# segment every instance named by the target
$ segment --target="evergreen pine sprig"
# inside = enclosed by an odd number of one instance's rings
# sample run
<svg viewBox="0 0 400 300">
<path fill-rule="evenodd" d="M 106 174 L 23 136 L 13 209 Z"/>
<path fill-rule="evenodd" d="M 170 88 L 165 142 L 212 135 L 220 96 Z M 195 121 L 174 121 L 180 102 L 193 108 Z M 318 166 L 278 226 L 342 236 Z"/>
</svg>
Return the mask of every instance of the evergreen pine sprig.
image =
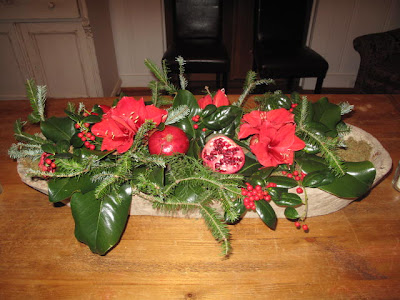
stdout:
<svg viewBox="0 0 400 300">
<path fill-rule="evenodd" d="M 242 94 L 239 96 L 238 101 L 233 104 L 239 107 L 241 107 L 244 101 L 250 93 L 254 90 L 256 86 L 266 84 L 264 85 L 268 85 L 274 83 L 274 80 L 270 79 L 263 79 L 257 80 L 257 74 L 253 71 L 249 71 L 246 76 Z"/>
<path fill-rule="evenodd" d="M 25 126 L 27 122 L 23 121 L 20 120 L 22 119 L 18 119 L 14 124 L 14 136 L 17 141 L 24 142 L 33 145 L 39 145 L 43 144 L 47 142 L 45 138 L 44 138 L 40 135 L 36 133 L 32 135 L 23 131 L 23 127 Z"/>
<path fill-rule="evenodd" d="M 145 63 L 146 67 L 150 70 L 160 83 L 158 90 L 162 89 L 166 91 L 170 94 L 174 94 L 178 92 L 175 86 L 169 81 L 168 74 L 168 68 L 166 64 L 165 59 L 162 63 L 162 69 L 158 68 L 156 64 L 150 60 L 149 59 L 145 59 L 144 63 Z"/>
<path fill-rule="evenodd" d="M 34 79 L 30 79 L 25 83 L 28 98 L 30 102 L 32 110 L 32 114 L 28 115 L 28 119 L 32 124 L 37 123 L 45 120 L 45 110 L 44 112 L 46 97 L 47 90 L 46 86 L 38 86 L 36 85 Z"/>
<path fill-rule="evenodd" d="M 9 156 L 13 159 L 18 159 L 27 157 L 30 158 L 34 160 L 39 159 L 43 151 L 40 144 L 36 144 L 16 143 L 18 144 L 12 144 L 12 145 L 8 151 Z"/>
<path fill-rule="evenodd" d="M 167 125 L 173 124 L 178 122 L 183 119 L 189 114 L 190 110 L 188 106 L 186 105 L 181 105 L 175 108 L 171 108 L 167 110 L 168 112 L 168 117 L 165 123 Z"/>
<path fill-rule="evenodd" d="M 185 70 L 184 66 L 186 62 L 185 61 L 182 56 L 178 56 L 176 59 L 177 63 L 178 61 L 179 69 L 179 76 L 180 86 L 182 90 L 185 90 L 188 84 L 188 82 L 186 78 L 184 76 Z"/>
</svg>

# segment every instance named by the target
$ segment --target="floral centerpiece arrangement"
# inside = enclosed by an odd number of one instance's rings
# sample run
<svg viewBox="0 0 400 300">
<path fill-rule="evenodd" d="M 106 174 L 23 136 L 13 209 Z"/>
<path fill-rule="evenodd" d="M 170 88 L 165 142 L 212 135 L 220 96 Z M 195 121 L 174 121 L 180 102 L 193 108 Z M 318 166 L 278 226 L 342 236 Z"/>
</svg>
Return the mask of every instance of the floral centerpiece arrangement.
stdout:
<svg viewBox="0 0 400 300">
<path fill-rule="evenodd" d="M 149 103 L 130 97 L 121 97 L 110 107 L 99 104 L 89 108 L 81 103 L 78 107 L 68 103 L 64 117 L 45 117 L 46 88 L 28 80 L 27 89 L 33 111 L 28 117 L 28 122 L 40 124 L 40 133 L 30 134 L 22 131 L 26 122 L 18 120 L 15 125 L 15 137 L 19 142 L 10 147 L 9 154 L 13 159 L 27 158 L 34 162 L 29 170 L 30 176 L 42 178 L 48 182 L 49 200 L 54 203 L 69 199 L 75 226 L 75 235 L 78 240 L 88 245 L 93 252 L 104 255 L 119 242 L 127 222 L 133 194 L 152 203 L 154 209 L 173 213 L 177 211 L 190 212 L 197 210 L 217 241 L 221 243 L 224 256 L 230 253 L 230 236 L 227 224 L 238 223 L 248 210 L 255 211 L 269 228 L 275 229 L 277 222 L 276 214 L 270 203 L 283 207 L 286 218 L 293 221 L 297 227 L 307 231 L 306 217 L 309 200 L 307 190 L 311 188 L 320 189 L 339 197 L 356 199 L 366 193 L 374 181 L 376 171 L 371 161 L 347 162 L 336 151 L 346 147 L 343 137 L 351 130 L 342 120 L 342 116 L 353 109 L 348 103 L 333 104 L 325 97 L 314 103 L 294 92 L 290 97 L 278 92 L 265 94 L 256 98 L 257 108 L 243 108 L 247 97 L 258 84 L 269 84 L 273 80 L 257 80 L 254 72 L 250 71 L 245 81 L 243 93 L 235 103 L 230 103 L 223 89 L 213 93 L 206 89 L 207 94 L 198 101 L 188 89 L 184 74 L 184 60 L 178 57 L 180 88 L 175 87 L 168 78 L 168 69 L 164 63 L 161 69 L 148 59 L 144 62 L 158 80 L 150 82 L 153 100 Z M 169 93 L 172 97 L 162 96 L 163 91 Z M 302 206 L 306 208 L 300 213 L 298 208 Z"/>
</svg>

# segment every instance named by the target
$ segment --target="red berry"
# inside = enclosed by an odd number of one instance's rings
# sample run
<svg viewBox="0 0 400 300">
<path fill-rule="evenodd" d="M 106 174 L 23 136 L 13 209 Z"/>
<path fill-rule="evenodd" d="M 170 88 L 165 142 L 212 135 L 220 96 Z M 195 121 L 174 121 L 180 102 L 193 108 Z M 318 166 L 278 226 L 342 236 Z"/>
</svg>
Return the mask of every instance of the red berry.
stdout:
<svg viewBox="0 0 400 300">
<path fill-rule="evenodd" d="M 199 125 L 198 124 L 194 124 L 193 127 L 194 129 L 198 129 Z"/>
<path fill-rule="evenodd" d="M 77 129 L 81 128 L 80 127 L 80 124 L 78 123 L 77 123 L 73 126 Z"/>
<path fill-rule="evenodd" d="M 256 185 L 255 188 L 256 191 L 259 191 L 263 188 L 259 185 Z"/>
<path fill-rule="evenodd" d="M 287 175 L 288 178 L 292 178 L 293 176 L 293 174 L 289 173 Z"/>
<path fill-rule="evenodd" d="M 297 221 L 294 223 L 295 227 L 300 228 L 301 224 L 300 226 L 300 222 Z"/>
<path fill-rule="evenodd" d="M 290 107 L 289 112 L 293 112 L 293 108 L 291 108 Z"/>
<path fill-rule="evenodd" d="M 91 132 L 87 132 L 86 135 L 86 137 L 90 138 L 92 135 L 92 133 Z"/>
<path fill-rule="evenodd" d="M 299 176 L 295 176 L 295 180 L 297 181 L 301 180 L 301 177 Z"/>
<path fill-rule="evenodd" d="M 298 176 L 299 174 L 299 173 L 296 169 L 293 173 L 294 176 Z"/>
<path fill-rule="evenodd" d="M 86 141 L 86 137 L 82 136 L 84 137 L 81 137 L 81 139 L 84 143 Z"/>
<path fill-rule="evenodd" d="M 203 133 L 204 132 L 207 131 L 207 128 L 202 128 Z"/>
<path fill-rule="evenodd" d="M 287 171 L 282 171 L 282 174 L 285 175 L 287 174 Z"/>
<path fill-rule="evenodd" d="M 249 184 L 247 187 L 247 189 L 248 191 L 252 191 L 253 190 L 253 186 Z"/>
<path fill-rule="evenodd" d="M 56 168 L 56 164 L 53 162 L 50 164 L 51 168 L 55 169 Z"/>
<path fill-rule="evenodd" d="M 304 224 L 302 227 L 302 228 L 304 231 L 308 231 L 309 227 L 308 229 L 308 225 Z"/>
<path fill-rule="evenodd" d="M 48 166 L 49 165 L 52 163 L 52 160 L 48 158 L 45 160 L 45 162 Z"/>
<path fill-rule="evenodd" d="M 91 135 L 90 138 L 90 140 L 94 141 L 95 140 L 95 136 L 93 135 Z"/>
<path fill-rule="evenodd" d="M 300 187 L 299 186 L 296 190 L 297 193 L 299 194 L 303 193 L 303 189 Z"/>
<path fill-rule="evenodd" d="M 192 119 L 192 121 L 197 122 L 197 120 L 196 116 L 193 116 Z"/>
<path fill-rule="evenodd" d="M 271 196 L 269 195 L 265 195 L 264 198 L 266 201 L 270 201 L 271 200 Z"/>
<path fill-rule="evenodd" d="M 85 117 L 89 116 L 90 115 L 86 112 L 84 112 L 83 115 Z"/>
<path fill-rule="evenodd" d="M 91 145 L 89 141 L 85 141 L 84 144 L 86 148 L 87 146 L 87 148 Z"/>
<path fill-rule="evenodd" d="M 247 190 L 243 189 L 242 190 L 241 194 L 244 195 L 244 196 L 248 194 Z"/>
<path fill-rule="evenodd" d="M 80 132 L 79 132 L 77 136 L 80 138 L 82 138 L 84 135 L 84 133 Z"/>
<path fill-rule="evenodd" d="M 86 122 L 85 124 L 84 122 L 84 125 L 87 129 L 90 125 L 90 124 Z"/>
<path fill-rule="evenodd" d="M 92 144 L 89 146 L 90 151 L 91 150 L 95 150 L 96 146 Z"/>
</svg>

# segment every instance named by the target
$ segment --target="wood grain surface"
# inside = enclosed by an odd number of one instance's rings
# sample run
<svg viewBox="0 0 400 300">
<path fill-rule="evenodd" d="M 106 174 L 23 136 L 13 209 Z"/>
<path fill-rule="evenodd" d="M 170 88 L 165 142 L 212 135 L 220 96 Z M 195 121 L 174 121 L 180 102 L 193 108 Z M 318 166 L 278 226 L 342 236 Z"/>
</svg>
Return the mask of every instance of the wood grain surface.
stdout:
<svg viewBox="0 0 400 300">
<path fill-rule="evenodd" d="M 392 188 L 393 171 L 362 200 L 354 202 L 341 211 L 325 216 L 309 218 L 307 222 L 310 228 L 308 234 L 296 229 L 291 222 L 280 218 L 276 231 L 271 231 L 258 219 L 246 219 L 231 227 L 233 253 L 227 260 L 220 257 L 220 248 L 211 235 L 202 220 L 161 217 L 131 216 L 122 239 L 118 246 L 105 256 L 93 255 L 87 247 L 74 238 L 74 224 L 69 207 L 54 207 L 44 195 L 21 183 L 16 170 L 16 162 L 8 157 L 7 150 L 14 141 L 12 127 L 17 117 L 25 119 L 30 111 L 28 101 L 0 101 L 0 182 L 4 189 L 0 197 L 0 299 L 250 299 L 400 299 L 400 227 L 399 223 L 400 193 Z M 356 106 L 355 111 L 345 121 L 367 131 L 376 137 L 390 154 L 396 166 L 400 159 L 400 97 L 396 95 L 326 95 L 333 102 L 347 101 Z M 48 100 L 48 115 L 62 115 L 68 99 Z M 112 104 L 113 98 L 97 99 L 73 99 L 76 103 L 83 102 L 90 107 L 93 103 Z M 316 100 L 319 95 L 309 95 L 309 99 Z"/>
</svg>

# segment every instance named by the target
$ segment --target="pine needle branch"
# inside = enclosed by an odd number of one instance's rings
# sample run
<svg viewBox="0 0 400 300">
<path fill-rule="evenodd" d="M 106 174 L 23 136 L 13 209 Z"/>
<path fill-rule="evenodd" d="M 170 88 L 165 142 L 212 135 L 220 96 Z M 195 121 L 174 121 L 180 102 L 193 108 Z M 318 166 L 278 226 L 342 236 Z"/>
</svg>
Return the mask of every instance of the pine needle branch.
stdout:
<svg viewBox="0 0 400 300">
<path fill-rule="evenodd" d="M 177 92 L 177 90 L 175 86 L 169 81 L 168 76 L 168 68 L 167 68 L 165 60 L 163 61 L 163 65 L 162 69 L 158 68 L 155 63 L 148 59 L 145 59 L 144 62 L 146 66 L 160 82 L 162 86 L 169 94 L 173 94 Z"/>
<path fill-rule="evenodd" d="M 270 79 L 264 79 L 256 80 L 257 74 L 253 71 L 249 71 L 246 76 L 242 94 L 239 96 L 238 101 L 233 104 L 239 107 L 241 107 L 244 101 L 250 93 L 254 90 L 256 86 L 264 84 L 266 85 L 274 83 L 274 80 Z"/>
<path fill-rule="evenodd" d="M 45 138 L 42 137 L 38 134 L 29 134 L 22 131 L 24 126 L 27 123 L 20 120 L 22 119 L 18 119 L 14 124 L 14 136 L 17 141 L 24 142 L 32 144 L 39 144 L 39 145 L 43 144 L 47 142 Z"/>
<path fill-rule="evenodd" d="M 30 79 L 31 80 L 27 80 L 26 85 L 25 83 L 27 95 L 31 104 L 32 112 L 28 117 L 28 120 L 32 123 L 37 123 L 45 120 L 45 115 L 44 111 L 45 107 L 46 95 L 47 91 L 46 86 L 36 86 L 34 80 Z"/>
<path fill-rule="evenodd" d="M 178 56 L 176 59 L 177 63 L 178 61 L 179 69 L 179 77 L 180 85 L 182 90 L 185 90 L 188 84 L 188 82 L 186 78 L 184 76 L 185 69 L 184 66 L 186 62 L 185 61 L 182 56 Z"/>
<path fill-rule="evenodd" d="M 168 117 L 165 123 L 167 125 L 173 124 L 178 122 L 184 118 L 189 114 L 190 110 L 188 106 L 186 105 L 180 105 L 179 107 L 173 108 L 168 109 Z"/>
</svg>

